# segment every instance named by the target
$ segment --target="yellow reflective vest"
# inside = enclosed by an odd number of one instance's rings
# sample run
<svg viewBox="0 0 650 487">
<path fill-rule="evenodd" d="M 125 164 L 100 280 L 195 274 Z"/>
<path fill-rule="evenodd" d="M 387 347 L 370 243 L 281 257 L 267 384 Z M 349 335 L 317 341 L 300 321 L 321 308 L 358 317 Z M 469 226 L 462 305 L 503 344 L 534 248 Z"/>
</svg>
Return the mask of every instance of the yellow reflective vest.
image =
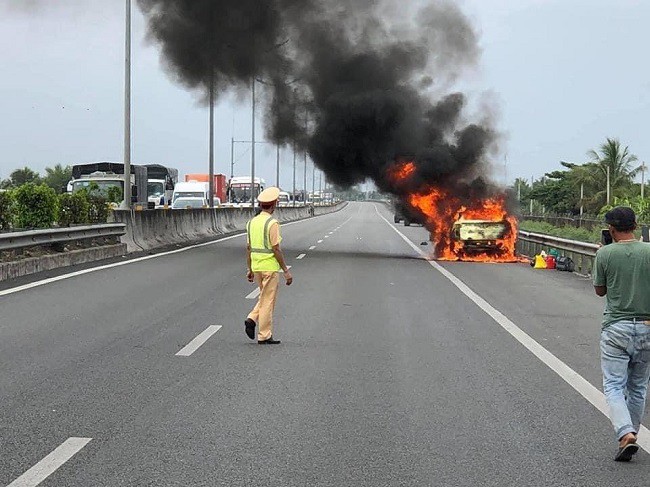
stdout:
<svg viewBox="0 0 650 487">
<path fill-rule="evenodd" d="M 269 233 L 271 225 L 277 221 L 270 214 L 261 213 L 247 223 L 247 230 L 248 240 L 251 250 L 251 266 L 253 272 L 275 272 L 280 271 L 280 265 L 274 255 L 270 241 Z"/>
</svg>

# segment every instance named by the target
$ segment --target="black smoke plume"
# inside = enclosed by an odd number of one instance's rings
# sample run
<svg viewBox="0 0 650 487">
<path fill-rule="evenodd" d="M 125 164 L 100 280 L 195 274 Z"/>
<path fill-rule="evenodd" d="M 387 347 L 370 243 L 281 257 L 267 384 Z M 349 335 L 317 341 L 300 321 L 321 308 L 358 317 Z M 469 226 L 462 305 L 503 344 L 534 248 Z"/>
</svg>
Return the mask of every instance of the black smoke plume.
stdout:
<svg viewBox="0 0 650 487">
<path fill-rule="evenodd" d="M 218 96 L 225 92 L 246 90 L 255 78 L 263 88 L 267 137 L 280 144 L 294 144 L 307 152 L 332 183 L 346 188 L 371 178 L 379 188 L 400 196 L 439 184 L 476 197 L 489 191 L 490 186 L 480 178 L 486 174 L 486 156 L 496 137 L 489 124 L 464 123 L 465 96 L 460 93 L 442 94 L 465 69 L 475 64 L 479 56 L 476 33 L 462 13 L 451 1 L 433 0 L 416 9 L 403 0 L 137 0 L 148 21 L 150 38 L 161 45 L 163 61 L 173 77 L 206 100 L 210 89 Z M 409 160 L 418 168 L 407 185 L 396 185 L 388 175 L 392 166 Z"/>
</svg>

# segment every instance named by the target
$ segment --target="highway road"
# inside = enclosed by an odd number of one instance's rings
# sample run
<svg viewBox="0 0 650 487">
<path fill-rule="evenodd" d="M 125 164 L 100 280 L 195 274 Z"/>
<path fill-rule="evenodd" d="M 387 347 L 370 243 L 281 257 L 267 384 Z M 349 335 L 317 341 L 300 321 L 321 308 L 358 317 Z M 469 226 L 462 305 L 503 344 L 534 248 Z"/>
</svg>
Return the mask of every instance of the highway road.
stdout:
<svg viewBox="0 0 650 487">
<path fill-rule="evenodd" d="M 393 226 L 390 211 L 379 203 L 352 203 L 340 212 L 283 226 L 284 249 L 295 279 L 293 287 L 282 287 L 277 310 L 275 337 L 283 341 L 278 347 L 260 346 L 246 338 L 242 321 L 253 304 L 253 287 L 245 279 L 244 240 L 242 236 L 43 283 L 36 278 L 0 292 L 0 485 L 21 486 L 372 486 L 648 486 L 650 475 L 650 440 L 644 431 L 642 449 L 631 464 L 614 463 L 616 444 L 609 421 L 602 411 L 598 342 L 602 305 L 587 279 L 556 271 L 535 271 L 525 264 L 431 263 L 421 256 L 426 233 L 421 227 Z"/>
</svg>

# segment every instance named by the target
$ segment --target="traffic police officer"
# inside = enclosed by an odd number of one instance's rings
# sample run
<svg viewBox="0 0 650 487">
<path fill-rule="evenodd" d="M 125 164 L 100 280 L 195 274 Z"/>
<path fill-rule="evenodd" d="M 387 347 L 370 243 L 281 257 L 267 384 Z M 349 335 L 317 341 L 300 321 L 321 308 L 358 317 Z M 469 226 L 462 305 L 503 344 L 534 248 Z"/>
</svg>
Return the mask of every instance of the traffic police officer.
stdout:
<svg viewBox="0 0 650 487">
<path fill-rule="evenodd" d="M 256 282 L 260 289 L 260 295 L 257 303 L 245 321 L 245 332 L 250 339 L 255 339 L 255 326 L 259 325 L 257 339 L 259 344 L 279 344 L 281 341 L 273 339 L 273 316 L 279 284 L 279 271 L 283 271 L 286 284 L 291 285 L 293 280 L 285 261 L 280 246 L 281 239 L 279 222 L 272 216 L 278 202 L 280 189 L 272 187 L 262 192 L 258 198 L 262 211 L 247 223 L 247 277 L 250 282 Z"/>
</svg>

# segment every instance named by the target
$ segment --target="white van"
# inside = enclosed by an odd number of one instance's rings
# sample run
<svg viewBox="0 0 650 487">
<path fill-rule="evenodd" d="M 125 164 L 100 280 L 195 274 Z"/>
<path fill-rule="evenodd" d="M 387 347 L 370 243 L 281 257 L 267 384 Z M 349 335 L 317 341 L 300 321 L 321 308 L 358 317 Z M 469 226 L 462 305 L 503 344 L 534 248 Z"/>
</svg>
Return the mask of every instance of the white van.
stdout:
<svg viewBox="0 0 650 487">
<path fill-rule="evenodd" d="M 209 190 L 208 183 L 192 181 L 190 182 L 180 182 L 176 183 L 172 197 L 172 204 L 179 198 L 201 198 L 207 203 L 209 196 Z"/>
</svg>

